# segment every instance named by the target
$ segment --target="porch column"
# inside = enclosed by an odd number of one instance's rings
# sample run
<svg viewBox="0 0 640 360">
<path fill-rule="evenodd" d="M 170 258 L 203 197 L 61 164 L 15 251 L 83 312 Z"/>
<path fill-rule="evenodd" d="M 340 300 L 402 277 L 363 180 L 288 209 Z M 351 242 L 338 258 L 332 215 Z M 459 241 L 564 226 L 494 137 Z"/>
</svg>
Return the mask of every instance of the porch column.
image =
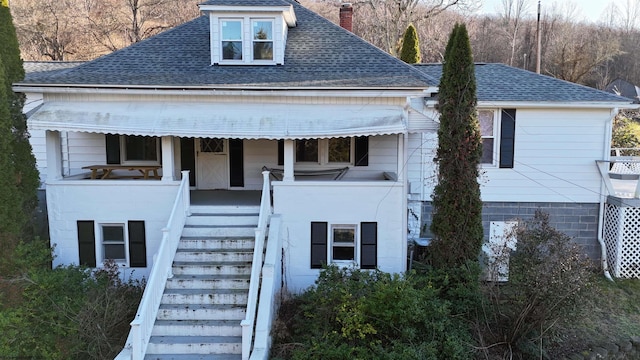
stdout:
<svg viewBox="0 0 640 360">
<path fill-rule="evenodd" d="M 284 170 L 283 181 L 294 181 L 294 140 L 284 140 Z"/>
<path fill-rule="evenodd" d="M 62 179 L 62 154 L 60 132 L 47 130 L 46 133 L 46 146 L 47 168 L 47 180 L 58 180 Z"/>
<path fill-rule="evenodd" d="M 405 172 L 406 170 L 404 154 L 405 154 L 405 143 L 404 134 L 398 134 L 397 137 L 398 141 L 397 146 L 397 182 L 404 182 L 405 178 Z"/>
<path fill-rule="evenodd" d="M 173 136 L 164 136 L 161 138 L 162 156 L 162 181 L 175 181 L 175 171 L 174 167 L 175 159 L 175 149 L 173 140 Z"/>
</svg>

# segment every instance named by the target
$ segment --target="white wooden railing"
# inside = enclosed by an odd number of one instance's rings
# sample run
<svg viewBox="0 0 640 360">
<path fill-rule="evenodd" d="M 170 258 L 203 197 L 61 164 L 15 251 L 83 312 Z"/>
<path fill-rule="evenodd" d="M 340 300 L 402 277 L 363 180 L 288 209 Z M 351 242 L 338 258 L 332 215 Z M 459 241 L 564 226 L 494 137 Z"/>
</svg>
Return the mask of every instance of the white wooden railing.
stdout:
<svg viewBox="0 0 640 360">
<path fill-rule="evenodd" d="M 258 226 L 255 230 L 255 241 L 253 258 L 247 305 L 246 315 L 245 319 L 241 321 L 242 331 L 242 360 L 248 360 L 250 355 L 253 341 L 254 328 L 256 316 L 257 306 L 263 262 L 264 246 L 266 234 L 272 211 L 270 186 L 269 171 L 263 171 L 263 187 L 259 215 Z"/>
<path fill-rule="evenodd" d="M 611 148 L 611 156 L 617 156 L 615 157 L 626 156 L 636 156 L 640 155 L 640 148 Z"/>
<path fill-rule="evenodd" d="M 172 277 L 172 264 L 186 219 L 190 214 L 189 171 L 182 171 L 182 180 L 166 227 L 162 229 L 163 233 L 162 241 L 158 251 L 154 256 L 153 266 L 135 317 L 131 324 L 131 330 L 125 347 L 130 348 L 132 360 L 143 360 L 146 351 L 165 287 L 167 279 Z"/>
<path fill-rule="evenodd" d="M 279 214 L 274 214 L 271 218 L 269 229 L 269 238 L 266 251 L 264 264 L 262 270 L 262 277 L 255 330 L 253 352 L 252 350 L 250 360 L 268 360 L 271 343 L 271 328 L 279 306 L 277 295 L 281 288 L 282 278 L 282 246 L 281 225 L 281 219 Z"/>
</svg>

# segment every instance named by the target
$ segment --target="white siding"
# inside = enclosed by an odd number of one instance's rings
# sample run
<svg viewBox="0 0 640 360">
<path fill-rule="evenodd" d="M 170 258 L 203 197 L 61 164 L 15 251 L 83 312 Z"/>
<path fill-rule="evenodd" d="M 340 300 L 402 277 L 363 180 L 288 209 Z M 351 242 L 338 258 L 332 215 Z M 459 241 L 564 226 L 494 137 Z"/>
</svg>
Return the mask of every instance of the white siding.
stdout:
<svg viewBox="0 0 640 360">
<path fill-rule="evenodd" d="M 310 268 L 310 225 L 311 221 L 327 222 L 331 224 L 359 224 L 363 222 L 377 222 L 378 239 L 377 252 L 377 265 L 380 270 L 393 273 L 405 271 L 406 263 L 406 229 L 403 219 L 406 214 L 402 200 L 404 193 L 402 185 L 397 183 L 373 182 L 294 182 L 290 183 L 274 182 L 274 213 L 282 214 L 283 226 L 284 267 L 286 272 L 288 290 L 298 292 L 313 284 L 320 270 Z"/>
<path fill-rule="evenodd" d="M 483 201 L 555 202 L 599 202 L 601 179 L 594 161 L 604 159 L 605 139 L 606 127 L 611 118 L 609 110 L 587 109 L 582 110 L 566 109 L 541 110 L 531 109 L 517 109 L 516 118 L 515 147 L 515 164 L 513 169 L 504 169 L 486 166 L 482 168 L 480 180 Z M 426 192 L 430 194 L 434 188 L 425 183 Z M 430 161 L 429 156 L 425 154 L 424 161 Z"/>
<path fill-rule="evenodd" d="M 79 258 L 78 251 L 77 220 L 92 220 L 98 223 L 124 223 L 130 220 L 144 220 L 146 233 L 146 252 L 148 268 L 135 268 L 135 277 L 147 276 L 153 261 L 153 255 L 157 252 L 162 236 L 161 228 L 165 227 L 176 196 L 179 182 L 164 182 L 128 181 L 116 180 L 96 182 L 78 180 L 74 181 L 65 180 L 48 184 L 46 192 L 49 218 L 50 238 L 51 244 L 55 246 L 55 253 L 54 266 L 65 264 L 78 264 Z M 97 258 L 98 264 L 102 261 Z"/>
<path fill-rule="evenodd" d="M 105 134 L 71 132 L 67 134 L 66 148 L 68 149 L 68 166 L 65 170 L 65 174 L 71 175 L 75 175 L 88 171 L 82 169 L 82 167 L 97 164 L 105 164 L 106 160 Z M 64 141 L 62 146 L 65 147 Z"/>
<path fill-rule="evenodd" d="M 46 132 L 42 130 L 34 130 L 30 131 L 30 139 L 29 139 L 36 162 L 36 167 L 40 174 L 40 180 L 42 184 L 46 181 L 46 171 L 47 167 L 46 156 Z"/>
<path fill-rule="evenodd" d="M 263 181 L 261 173 L 263 165 L 271 168 L 283 168 L 277 165 L 278 154 L 277 147 L 277 141 L 273 140 L 244 140 L 244 162 L 245 190 L 261 190 Z"/>
</svg>

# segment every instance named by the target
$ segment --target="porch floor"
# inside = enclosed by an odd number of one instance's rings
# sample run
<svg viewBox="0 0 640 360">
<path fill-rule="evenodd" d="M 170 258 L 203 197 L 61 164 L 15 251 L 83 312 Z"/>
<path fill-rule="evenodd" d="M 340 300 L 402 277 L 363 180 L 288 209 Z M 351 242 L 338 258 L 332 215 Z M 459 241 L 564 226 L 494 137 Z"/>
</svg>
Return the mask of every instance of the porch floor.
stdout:
<svg viewBox="0 0 640 360">
<path fill-rule="evenodd" d="M 191 190 L 190 193 L 192 205 L 203 205 L 226 206 L 232 205 L 239 206 L 259 206 L 261 198 L 261 191 L 256 190 L 254 191 L 219 190 Z"/>
</svg>

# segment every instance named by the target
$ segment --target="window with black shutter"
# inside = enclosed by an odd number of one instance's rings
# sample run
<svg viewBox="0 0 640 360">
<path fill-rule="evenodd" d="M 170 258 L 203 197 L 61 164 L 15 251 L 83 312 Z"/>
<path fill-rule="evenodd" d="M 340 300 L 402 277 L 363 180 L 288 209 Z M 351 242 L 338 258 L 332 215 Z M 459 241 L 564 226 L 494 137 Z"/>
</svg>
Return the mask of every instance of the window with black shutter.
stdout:
<svg viewBox="0 0 640 360">
<path fill-rule="evenodd" d="M 499 168 L 514 168 L 514 157 L 515 135 L 516 109 L 503 109 L 501 113 L 501 126 L 500 151 Z"/>
<path fill-rule="evenodd" d="M 94 221 L 77 221 L 78 240 L 79 258 L 79 264 L 83 266 L 96 267 L 95 234 Z"/>
<path fill-rule="evenodd" d="M 311 269 L 318 269 L 327 263 L 327 242 L 328 222 L 311 222 Z"/>
<path fill-rule="evenodd" d="M 145 221 L 128 221 L 129 251 L 129 263 L 130 267 L 147 267 L 146 248 L 146 244 Z"/>
<path fill-rule="evenodd" d="M 375 269 L 377 265 L 377 222 L 362 222 L 361 225 L 361 269 Z"/>
</svg>

